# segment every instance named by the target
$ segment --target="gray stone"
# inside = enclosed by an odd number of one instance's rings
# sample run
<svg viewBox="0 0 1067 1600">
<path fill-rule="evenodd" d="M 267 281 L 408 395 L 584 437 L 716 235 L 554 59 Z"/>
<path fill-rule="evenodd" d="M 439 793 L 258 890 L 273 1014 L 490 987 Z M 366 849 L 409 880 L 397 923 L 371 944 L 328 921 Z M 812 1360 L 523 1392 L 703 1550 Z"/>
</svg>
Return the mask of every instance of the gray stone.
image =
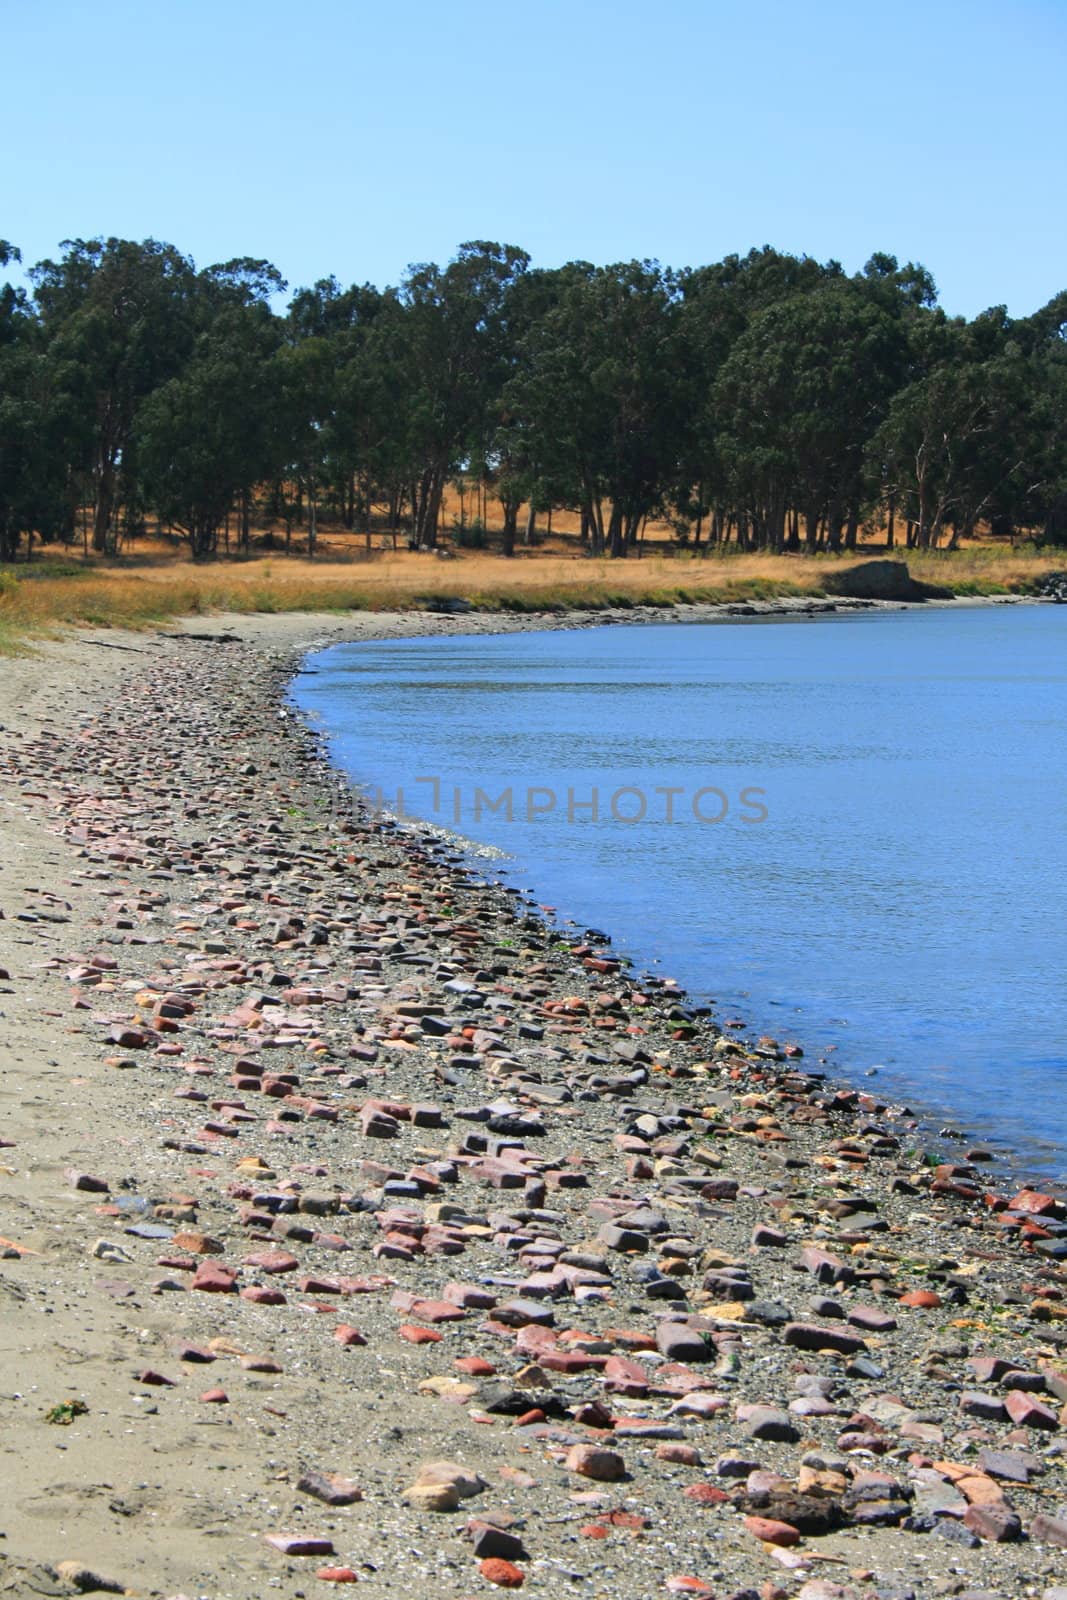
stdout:
<svg viewBox="0 0 1067 1600">
<path fill-rule="evenodd" d="M 1067 1549 L 1067 1516 L 1053 1516 L 1043 1512 L 1037 1514 L 1031 1522 L 1029 1532 L 1030 1538 L 1040 1543 L 1048 1544 L 1063 1549 Z"/>
<path fill-rule="evenodd" d="M 611 1250 L 627 1253 L 640 1253 L 649 1251 L 650 1243 L 648 1235 L 635 1229 L 624 1229 L 613 1223 L 606 1223 L 600 1229 L 597 1236 L 599 1241 Z"/>
<path fill-rule="evenodd" d="M 795 1322 L 788 1324 L 784 1332 L 784 1342 L 788 1345 L 807 1351 L 816 1351 L 828 1349 L 836 1353 L 850 1355 L 860 1353 L 865 1347 L 863 1339 L 842 1329 L 824 1327 L 812 1324 Z"/>
<path fill-rule="evenodd" d="M 771 1406 L 763 1405 L 754 1405 L 739 1408 L 739 1419 L 743 1420 L 748 1437 L 762 1440 L 784 1442 L 795 1442 L 800 1436 L 795 1424 L 787 1413 Z"/>
<path fill-rule="evenodd" d="M 684 1323 L 665 1320 L 659 1324 L 656 1330 L 656 1343 L 660 1352 L 670 1360 L 684 1364 L 691 1364 L 711 1361 L 714 1354 L 714 1346 L 704 1339 L 702 1335 Z"/>
</svg>

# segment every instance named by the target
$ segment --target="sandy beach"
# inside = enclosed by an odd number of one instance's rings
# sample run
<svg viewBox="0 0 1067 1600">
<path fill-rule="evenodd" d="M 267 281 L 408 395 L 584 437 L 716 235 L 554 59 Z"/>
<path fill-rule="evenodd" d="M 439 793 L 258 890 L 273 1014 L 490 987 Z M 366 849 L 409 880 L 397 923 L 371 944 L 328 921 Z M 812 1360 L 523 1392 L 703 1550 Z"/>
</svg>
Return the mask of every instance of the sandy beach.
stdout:
<svg viewBox="0 0 1067 1600">
<path fill-rule="evenodd" d="M 930 1595 L 1067 1596 L 1067 1415 L 1067 1198 L 1012 1186 L 982 1149 L 929 1153 L 902 1109 L 804 1070 L 803 1040 L 754 1038 L 741 1019 L 696 1013 L 670 985 L 627 970 L 597 938 L 567 940 L 525 899 L 474 878 L 449 842 L 366 815 L 283 700 L 286 683 L 307 650 L 344 639 L 535 628 L 548 618 L 404 615 L 202 617 L 160 633 L 81 632 L 4 663 L 0 703 L 0 1593 L 58 1595 L 97 1591 L 217 1600 L 314 1595 L 353 1581 L 369 1596 L 426 1593 L 452 1600 L 517 1586 L 539 1595 L 903 1600 Z"/>
</svg>

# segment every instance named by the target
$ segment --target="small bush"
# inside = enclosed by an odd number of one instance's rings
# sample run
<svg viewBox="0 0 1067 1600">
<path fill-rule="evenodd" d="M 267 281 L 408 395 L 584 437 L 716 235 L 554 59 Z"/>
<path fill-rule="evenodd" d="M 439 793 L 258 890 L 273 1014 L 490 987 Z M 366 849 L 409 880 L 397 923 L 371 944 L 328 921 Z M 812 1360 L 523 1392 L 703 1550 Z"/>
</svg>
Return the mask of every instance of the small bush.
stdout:
<svg viewBox="0 0 1067 1600">
<path fill-rule="evenodd" d="M 454 520 L 451 532 L 452 540 L 459 549 L 484 550 L 489 546 L 488 532 L 481 520 L 477 518 L 463 525 Z"/>
</svg>

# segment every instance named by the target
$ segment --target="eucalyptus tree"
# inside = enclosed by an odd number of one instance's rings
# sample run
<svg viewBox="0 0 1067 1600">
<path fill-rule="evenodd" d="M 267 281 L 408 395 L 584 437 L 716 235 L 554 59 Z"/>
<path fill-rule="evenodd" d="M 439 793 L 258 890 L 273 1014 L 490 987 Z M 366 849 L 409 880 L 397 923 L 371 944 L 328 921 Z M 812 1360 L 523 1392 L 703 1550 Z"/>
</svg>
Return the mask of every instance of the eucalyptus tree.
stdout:
<svg viewBox="0 0 1067 1600">
<path fill-rule="evenodd" d="M 448 265 L 413 265 L 395 291 L 323 280 L 295 294 L 283 319 L 271 310 L 286 285 L 270 262 L 243 256 L 200 270 L 169 244 L 114 239 L 73 240 L 32 270 L 33 297 L 11 284 L 0 286 L 0 551 L 10 554 L 31 531 L 71 536 L 76 508 L 91 502 L 94 547 L 113 550 L 120 525 L 149 507 L 185 530 L 196 553 L 209 552 L 234 505 L 247 543 L 254 489 L 273 483 L 275 500 L 307 517 L 313 550 L 320 507 L 370 536 L 372 505 L 385 501 L 393 534 L 409 507 L 412 544 L 435 546 L 444 486 L 458 472 L 492 483 L 504 509 L 504 552 L 514 551 L 522 502 L 529 539 L 539 510 L 575 506 L 591 549 L 625 555 L 646 517 L 661 508 L 687 536 L 711 515 L 713 538 L 733 526 L 747 544 L 782 547 L 854 544 L 863 515 L 879 504 L 892 528 L 899 511 L 915 543 L 957 542 L 986 521 L 999 533 L 1042 528 L 1053 538 L 1067 530 L 1067 293 L 1018 321 L 997 307 L 968 322 L 945 316 L 927 270 L 879 251 L 851 278 L 838 265 L 764 248 L 676 275 L 651 261 L 533 271 L 523 250 L 482 240 L 463 245 Z M 18 260 L 16 248 L 0 240 L 0 267 Z"/>
<path fill-rule="evenodd" d="M 905 337 L 900 321 L 848 280 L 839 280 L 766 307 L 735 342 L 717 377 L 711 400 L 721 434 L 721 449 L 734 498 L 756 546 L 784 549 L 787 513 L 795 507 L 803 510 L 808 546 L 817 546 L 820 524 L 825 521 L 830 548 L 837 548 L 844 523 L 848 545 L 854 545 L 859 523 L 867 504 L 866 446 L 882 419 L 905 358 Z"/>
<path fill-rule="evenodd" d="M 1067 490 L 1067 350 L 1053 322 L 1048 332 L 1032 319 L 1012 321 L 1003 307 L 995 307 L 969 322 L 958 319 L 944 325 L 927 345 L 925 365 L 893 394 L 884 422 L 871 441 L 868 453 L 909 522 L 909 542 L 923 549 L 946 543 L 953 548 L 985 521 L 1001 534 L 1055 524 L 1055 508 Z M 1062 297 L 1060 310 L 1048 313 L 1062 316 L 1067 299 Z"/>
<path fill-rule="evenodd" d="M 528 344 L 542 320 L 557 304 L 565 271 L 537 269 L 516 274 L 508 285 L 499 312 L 486 371 L 485 408 L 472 440 L 470 464 L 478 479 L 493 485 L 504 512 L 502 550 L 507 557 L 513 555 L 518 531 L 518 514 L 524 500 L 528 507 L 523 542 L 530 544 L 538 511 L 550 509 L 553 499 L 542 458 L 541 442 L 533 436 L 513 403 L 512 387 L 525 362 Z"/>
<path fill-rule="evenodd" d="M 239 257 L 201 270 L 198 276 L 200 299 L 208 318 L 217 310 L 235 306 L 270 305 L 271 299 L 284 293 L 288 286 L 286 280 L 273 264 L 263 258 Z"/>
<path fill-rule="evenodd" d="M 642 521 L 658 504 L 671 477 L 684 418 L 677 372 L 681 358 L 676 281 L 659 263 L 634 261 L 601 268 L 577 261 L 560 270 L 555 301 L 531 328 L 523 349 L 523 359 L 504 393 L 527 459 L 537 462 L 542 481 L 566 487 L 567 498 L 579 506 L 593 551 L 623 556 L 632 545 Z"/>
<path fill-rule="evenodd" d="M 253 485 L 276 471 L 282 445 L 289 442 L 283 409 L 279 401 L 279 324 L 264 303 L 229 303 L 199 337 L 182 372 L 156 388 L 138 407 L 129 443 L 130 454 L 150 502 L 165 520 L 181 529 L 197 559 L 215 552 L 219 530 L 237 500 Z"/>
<path fill-rule="evenodd" d="M 76 470 L 87 458 L 88 441 L 78 400 L 78 374 L 47 343 L 39 321 L 23 287 L 6 282 L 0 286 L 0 560 L 14 560 L 24 535 L 30 545 L 34 534 L 66 537 L 73 532 L 76 495 Z M 21 258 L 16 246 L 0 240 L 0 267 L 19 262 Z"/>
<path fill-rule="evenodd" d="M 307 554 L 314 555 L 317 541 L 320 497 L 327 473 L 326 439 L 335 404 L 335 366 L 330 342 L 326 337 L 316 336 L 283 343 L 274 362 L 273 377 L 277 387 L 279 430 L 277 439 L 282 475 L 294 481 L 307 516 Z"/>
<path fill-rule="evenodd" d="M 289 306 L 289 330 L 291 341 L 319 340 L 320 355 L 328 369 L 332 401 L 319 419 L 322 450 L 322 468 L 326 490 L 343 525 L 351 530 L 359 517 L 368 542 L 372 507 L 387 470 L 388 446 L 401 427 L 396 395 L 390 391 L 372 330 L 396 303 L 395 290 L 381 291 L 371 285 L 353 285 L 344 291 L 334 277 L 299 291 Z"/>
<path fill-rule="evenodd" d="M 48 343 L 61 360 L 81 370 L 87 424 L 91 438 L 91 490 L 93 505 L 93 548 L 99 552 L 114 549 L 117 512 L 129 488 L 125 458 L 138 408 L 150 393 L 178 373 L 190 354 L 196 332 L 197 277 L 191 260 L 167 244 L 150 239 L 140 243 L 115 238 L 64 241 L 59 261 L 44 260 L 30 271 L 38 311 Z"/>
<path fill-rule="evenodd" d="M 7 282 L 0 286 L 0 560 L 14 560 L 22 532 L 34 523 L 33 483 L 37 470 L 35 445 L 40 433 L 38 407 L 32 392 L 32 375 L 37 353 L 30 350 L 34 325 L 23 290 Z M 18 248 L 0 238 L 0 267 L 22 261 Z"/>
<path fill-rule="evenodd" d="M 1067 545 L 1067 291 L 1062 291 L 1031 316 L 1013 324 L 1013 338 L 1031 362 L 1034 376 L 1028 390 L 1027 437 L 1031 448 L 1026 468 L 1010 499 L 995 497 L 991 515 L 992 526 L 1007 534 L 1019 527 L 1034 530 L 1045 541 Z"/>
<path fill-rule="evenodd" d="M 256 308 L 256 316 L 248 321 L 248 335 L 258 328 L 261 338 L 261 359 L 268 360 L 278 341 L 267 329 L 279 330 L 278 319 L 272 314 L 271 301 L 281 296 L 287 289 L 286 279 L 272 263 L 262 258 L 237 257 L 201 270 L 198 276 L 198 306 L 197 325 L 203 331 L 213 330 L 216 319 L 223 318 L 219 330 L 224 344 L 240 330 L 242 322 L 231 313 Z M 250 437 L 245 478 L 238 488 L 236 507 L 239 519 L 238 543 L 246 552 L 250 542 L 254 493 L 263 480 L 264 461 L 273 461 L 277 451 L 270 448 L 261 433 L 265 423 L 262 401 L 260 397 L 256 402 L 258 422 Z M 228 329 L 224 317 L 230 313 Z"/>
<path fill-rule="evenodd" d="M 405 401 L 403 449 L 409 474 L 413 545 L 424 550 L 436 546 L 442 496 L 446 483 L 484 434 L 486 410 L 499 377 L 499 353 L 505 334 L 504 312 L 510 286 L 527 268 L 529 256 L 514 246 L 477 241 L 463 245 L 445 269 L 431 263 L 410 268 L 399 290 L 397 313 L 384 324 L 376 350 Z"/>
<path fill-rule="evenodd" d="M 726 440 L 721 392 L 715 386 L 736 344 L 760 315 L 772 307 L 843 281 L 843 270 L 836 260 L 823 264 L 808 256 L 797 256 L 765 246 L 742 255 L 731 254 L 719 262 L 680 272 L 677 281 L 681 298 L 680 327 L 684 358 L 681 380 L 685 387 L 687 425 L 680 436 L 676 480 L 670 491 L 680 526 L 695 524 L 698 540 L 706 515 L 712 514 L 712 538 L 719 539 L 734 521 L 750 535 L 750 523 L 735 503 L 736 444 Z"/>
<path fill-rule="evenodd" d="M 29 310 L 25 290 L 6 281 L 0 287 L 0 346 L 14 341 Z M 21 263 L 22 258 L 20 248 L 0 237 L 0 268 Z"/>
<path fill-rule="evenodd" d="M 980 513 L 985 500 L 983 485 L 989 480 L 983 456 L 995 448 L 994 429 L 1000 410 L 1001 381 L 1007 374 L 994 354 L 989 360 L 974 359 L 966 326 L 961 320 L 941 328 L 936 344 L 936 358 L 892 396 L 883 422 L 871 438 L 868 456 L 883 478 L 884 493 L 896 502 L 909 523 L 909 541 L 924 549 L 938 545 L 954 519 L 970 521 Z"/>
</svg>

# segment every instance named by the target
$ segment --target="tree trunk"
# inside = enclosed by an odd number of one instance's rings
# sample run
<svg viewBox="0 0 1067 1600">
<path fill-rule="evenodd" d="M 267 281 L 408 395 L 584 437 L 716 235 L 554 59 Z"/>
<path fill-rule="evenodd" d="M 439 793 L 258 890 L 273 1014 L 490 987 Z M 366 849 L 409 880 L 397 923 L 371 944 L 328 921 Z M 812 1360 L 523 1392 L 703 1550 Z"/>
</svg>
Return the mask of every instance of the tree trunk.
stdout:
<svg viewBox="0 0 1067 1600">
<path fill-rule="evenodd" d="M 213 529 L 209 519 L 201 516 L 193 518 L 189 531 L 190 544 L 192 556 L 196 560 L 203 559 L 210 553 Z"/>
<path fill-rule="evenodd" d="M 503 512 L 503 540 L 502 545 L 504 556 L 511 557 L 514 553 L 515 544 L 517 533 L 517 521 L 520 501 L 508 495 L 499 496 Z"/>
<path fill-rule="evenodd" d="M 827 516 L 827 543 L 830 553 L 839 553 L 841 546 L 841 525 L 842 517 L 840 505 L 835 502 L 831 504 Z"/>
<path fill-rule="evenodd" d="M 859 519 L 858 514 L 855 508 L 850 508 L 847 518 L 846 531 L 846 548 L 850 551 L 855 551 L 857 546 Z"/>
<path fill-rule="evenodd" d="M 1040 542 L 1044 544 L 1058 545 L 1067 544 L 1067 496 L 1061 495 L 1050 503 L 1047 509 Z"/>
<path fill-rule="evenodd" d="M 590 501 L 592 514 L 591 530 L 592 538 L 592 553 L 596 556 L 603 555 L 605 547 L 605 535 L 603 513 L 603 508 L 600 500 L 597 496 L 593 496 Z"/>
<path fill-rule="evenodd" d="M 622 510 L 617 501 L 613 501 L 609 523 L 608 534 L 609 555 L 615 559 L 623 558 L 626 554 L 626 548 Z"/>
<path fill-rule="evenodd" d="M 930 547 L 931 533 L 931 517 L 926 484 L 920 479 L 918 486 L 918 511 L 917 544 L 919 548 L 925 550 Z"/>
<path fill-rule="evenodd" d="M 424 528 L 424 543 L 426 549 L 436 549 L 438 542 L 438 535 L 440 510 L 443 494 L 443 480 L 439 475 L 433 486 Z"/>
<path fill-rule="evenodd" d="M 784 550 L 787 510 L 784 502 L 776 498 L 769 509 L 768 522 L 768 541 L 775 553 L 780 554 Z"/>
<path fill-rule="evenodd" d="M 528 548 L 533 545 L 536 528 L 537 513 L 533 501 L 529 504 L 523 537 L 523 545 Z"/>
<path fill-rule="evenodd" d="M 372 548 L 371 519 L 372 502 L 370 481 L 368 476 L 364 475 L 359 487 L 359 506 L 366 551 L 370 552 Z"/>
<path fill-rule="evenodd" d="M 113 464 L 106 457 L 98 459 L 96 471 L 96 492 L 94 504 L 92 546 L 95 553 L 106 553 L 110 546 L 113 518 L 115 485 Z"/>
<path fill-rule="evenodd" d="M 808 552 L 813 554 L 818 549 L 819 541 L 819 533 L 820 515 L 818 506 L 809 506 L 805 513 L 805 539 Z"/>
<path fill-rule="evenodd" d="M 425 470 L 415 491 L 413 502 L 413 535 L 415 548 L 429 550 L 435 549 L 437 545 L 438 523 L 443 487 L 443 474 L 435 467 L 430 467 Z"/>
</svg>

